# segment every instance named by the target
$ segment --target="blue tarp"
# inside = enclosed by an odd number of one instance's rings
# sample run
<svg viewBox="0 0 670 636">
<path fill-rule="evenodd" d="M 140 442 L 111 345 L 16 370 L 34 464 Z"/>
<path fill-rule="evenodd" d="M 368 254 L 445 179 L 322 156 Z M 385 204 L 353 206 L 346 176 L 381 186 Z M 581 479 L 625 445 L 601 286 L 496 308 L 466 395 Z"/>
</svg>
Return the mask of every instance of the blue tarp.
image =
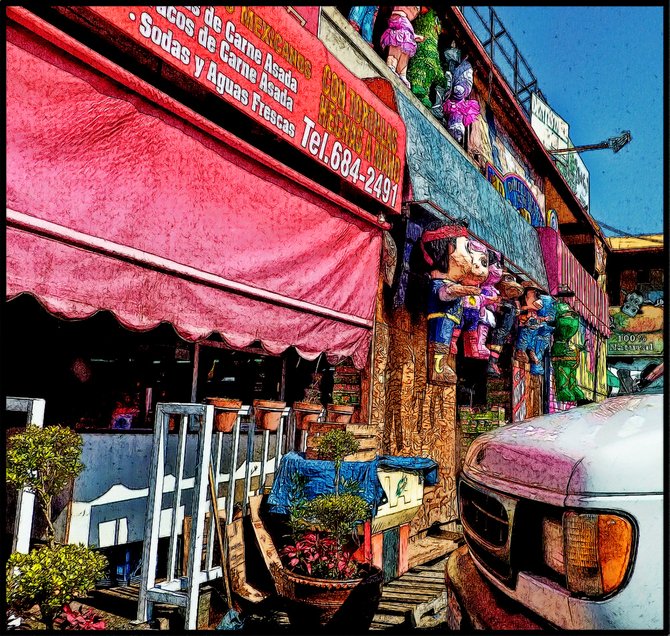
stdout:
<svg viewBox="0 0 670 636">
<path fill-rule="evenodd" d="M 335 474 L 334 462 L 322 460 L 306 460 L 303 453 L 291 452 L 283 456 L 276 474 L 268 500 L 268 508 L 271 513 L 288 514 L 292 501 L 293 475 L 298 474 L 306 477 L 305 496 L 309 500 L 319 495 L 334 492 Z M 360 486 L 361 490 L 360 494 L 370 506 L 373 517 L 379 505 L 385 503 L 387 499 L 377 474 L 378 469 L 411 471 L 420 473 L 427 485 L 434 485 L 437 481 L 437 464 L 434 460 L 424 457 L 377 456 L 374 460 L 362 462 L 342 462 L 340 472 L 341 480 L 355 480 Z"/>
</svg>

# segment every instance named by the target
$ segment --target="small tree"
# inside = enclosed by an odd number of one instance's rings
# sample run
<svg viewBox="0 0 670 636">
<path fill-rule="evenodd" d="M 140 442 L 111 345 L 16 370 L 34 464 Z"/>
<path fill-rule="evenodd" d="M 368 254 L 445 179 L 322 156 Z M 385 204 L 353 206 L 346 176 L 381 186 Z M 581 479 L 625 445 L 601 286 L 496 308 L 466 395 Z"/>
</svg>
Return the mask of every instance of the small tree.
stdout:
<svg viewBox="0 0 670 636">
<path fill-rule="evenodd" d="M 83 443 L 81 437 L 70 429 L 59 426 L 51 426 L 43 428 L 30 424 L 26 429 L 10 437 L 7 447 L 6 482 L 20 490 L 26 488 L 34 494 L 48 526 L 47 537 L 50 546 L 54 547 L 55 531 L 51 517 L 51 509 L 53 498 L 59 494 L 69 482 L 83 470 L 84 466 L 79 460 Z"/>
<path fill-rule="evenodd" d="M 359 496 L 360 484 L 354 481 L 340 483 L 340 470 L 344 457 L 357 451 L 360 445 L 352 433 L 341 430 L 333 430 L 322 436 L 318 443 L 319 456 L 335 463 L 335 492 L 319 495 L 308 501 L 304 497 L 304 484 L 302 478 L 294 479 L 294 489 L 298 495 L 293 497 L 289 513 L 289 521 L 295 543 L 284 547 L 280 553 L 286 558 L 288 566 L 309 575 L 336 579 L 353 577 L 358 569 L 353 557 L 353 551 L 348 545 L 358 524 L 364 521 L 370 514 L 369 506 L 363 497 Z"/>
<path fill-rule="evenodd" d="M 58 545 L 54 546 L 42 546 L 32 550 L 27 554 L 13 553 L 8 560 L 6 567 L 6 596 L 8 605 L 20 610 L 27 609 L 34 604 L 38 605 L 44 622 L 48 629 L 52 629 L 54 619 L 64 606 L 76 597 L 85 595 L 95 586 L 96 580 L 102 577 L 107 567 L 106 557 L 82 545 Z"/>
<path fill-rule="evenodd" d="M 51 630 L 55 615 L 64 605 L 75 597 L 86 594 L 107 569 L 107 557 L 83 545 L 58 545 L 55 541 L 55 531 L 51 515 L 52 500 L 83 470 L 84 466 L 79 460 L 83 443 L 81 437 L 70 429 L 61 426 L 39 427 L 32 425 L 9 438 L 7 446 L 6 482 L 20 490 L 26 488 L 34 494 L 47 523 L 47 545 L 32 550 L 27 554 L 13 553 L 6 564 L 6 591 L 7 603 L 21 610 L 38 603 L 45 625 Z"/>
</svg>

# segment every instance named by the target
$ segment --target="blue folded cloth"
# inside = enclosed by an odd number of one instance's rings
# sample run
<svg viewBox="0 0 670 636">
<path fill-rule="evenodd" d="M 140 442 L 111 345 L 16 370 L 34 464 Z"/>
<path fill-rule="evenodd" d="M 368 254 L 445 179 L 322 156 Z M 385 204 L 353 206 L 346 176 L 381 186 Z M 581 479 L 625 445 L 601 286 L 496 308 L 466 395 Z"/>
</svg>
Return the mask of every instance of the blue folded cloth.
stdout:
<svg viewBox="0 0 670 636">
<path fill-rule="evenodd" d="M 294 495 L 293 475 L 298 474 L 304 477 L 306 481 L 304 492 L 306 499 L 310 500 L 317 496 L 334 492 L 335 478 L 335 466 L 333 461 L 305 459 L 304 453 L 291 452 L 283 456 L 276 474 L 267 503 L 269 512 L 280 514 L 288 514 Z M 340 479 L 346 481 L 356 481 L 360 486 L 360 494 L 370 506 L 372 515 L 376 514 L 378 506 L 384 504 L 387 499 L 377 474 L 377 469 L 400 470 L 418 472 L 424 480 L 425 485 L 434 485 L 437 481 L 437 462 L 425 457 L 378 456 L 373 460 L 363 462 L 351 461 L 341 462 Z"/>
</svg>

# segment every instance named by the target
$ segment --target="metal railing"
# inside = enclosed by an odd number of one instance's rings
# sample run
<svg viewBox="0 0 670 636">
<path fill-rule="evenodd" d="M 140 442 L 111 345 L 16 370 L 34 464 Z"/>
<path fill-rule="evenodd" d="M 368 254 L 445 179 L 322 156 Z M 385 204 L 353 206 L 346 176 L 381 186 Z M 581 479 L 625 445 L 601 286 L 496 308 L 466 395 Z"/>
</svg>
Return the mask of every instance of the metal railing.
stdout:
<svg viewBox="0 0 670 636">
<path fill-rule="evenodd" d="M 493 63 L 500 72 L 507 83 L 525 114 L 530 119 L 530 106 L 531 96 L 534 91 L 546 102 L 548 101 L 539 88 L 537 80 L 530 67 L 520 52 L 514 41 L 495 11 L 493 7 L 462 6 L 458 8 L 472 29 Z"/>
</svg>

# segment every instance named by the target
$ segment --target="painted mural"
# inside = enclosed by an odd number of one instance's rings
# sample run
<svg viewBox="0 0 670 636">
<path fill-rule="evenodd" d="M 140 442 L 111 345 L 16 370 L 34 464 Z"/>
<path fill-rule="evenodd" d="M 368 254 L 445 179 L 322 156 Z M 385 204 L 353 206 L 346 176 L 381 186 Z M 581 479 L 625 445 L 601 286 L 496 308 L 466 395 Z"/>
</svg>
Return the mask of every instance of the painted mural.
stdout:
<svg viewBox="0 0 670 636">
<path fill-rule="evenodd" d="M 663 376 L 656 378 L 654 372 L 662 361 L 664 350 L 663 325 L 664 321 L 663 290 L 651 290 L 645 289 L 627 293 L 621 306 L 613 306 L 609 308 L 612 333 L 607 343 L 607 390 L 609 395 L 618 395 L 634 393 L 652 393 L 663 390 Z"/>
<path fill-rule="evenodd" d="M 430 200 L 454 217 L 464 217 L 468 218 L 470 232 L 488 243 L 508 260 L 519 266 L 541 287 L 547 287 L 547 276 L 537 233 L 528 223 L 521 219 L 518 213 L 509 202 L 499 196 L 481 177 L 478 171 L 454 144 L 445 139 L 446 131 L 421 113 L 400 90 L 396 90 L 395 95 L 400 115 L 405 122 L 407 130 L 407 161 L 414 200 Z M 543 210 L 544 197 L 538 198 L 539 191 L 533 193 Z M 479 116 L 470 128 L 475 127 L 483 117 Z M 524 174 L 523 170 L 515 169 L 515 174 Z"/>
<path fill-rule="evenodd" d="M 542 180 L 527 163 L 510 137 L 496 125 L 495 117 L 490 107 L 480 97 L 480 107 L 482 115 L 473 122 L 471 128 L 468 149 L 475 159 L 482 173 L 498 192 L 514 206 L 525 220 L 535 226 L 546 226 L 545 199 Z"/>
</svg>

